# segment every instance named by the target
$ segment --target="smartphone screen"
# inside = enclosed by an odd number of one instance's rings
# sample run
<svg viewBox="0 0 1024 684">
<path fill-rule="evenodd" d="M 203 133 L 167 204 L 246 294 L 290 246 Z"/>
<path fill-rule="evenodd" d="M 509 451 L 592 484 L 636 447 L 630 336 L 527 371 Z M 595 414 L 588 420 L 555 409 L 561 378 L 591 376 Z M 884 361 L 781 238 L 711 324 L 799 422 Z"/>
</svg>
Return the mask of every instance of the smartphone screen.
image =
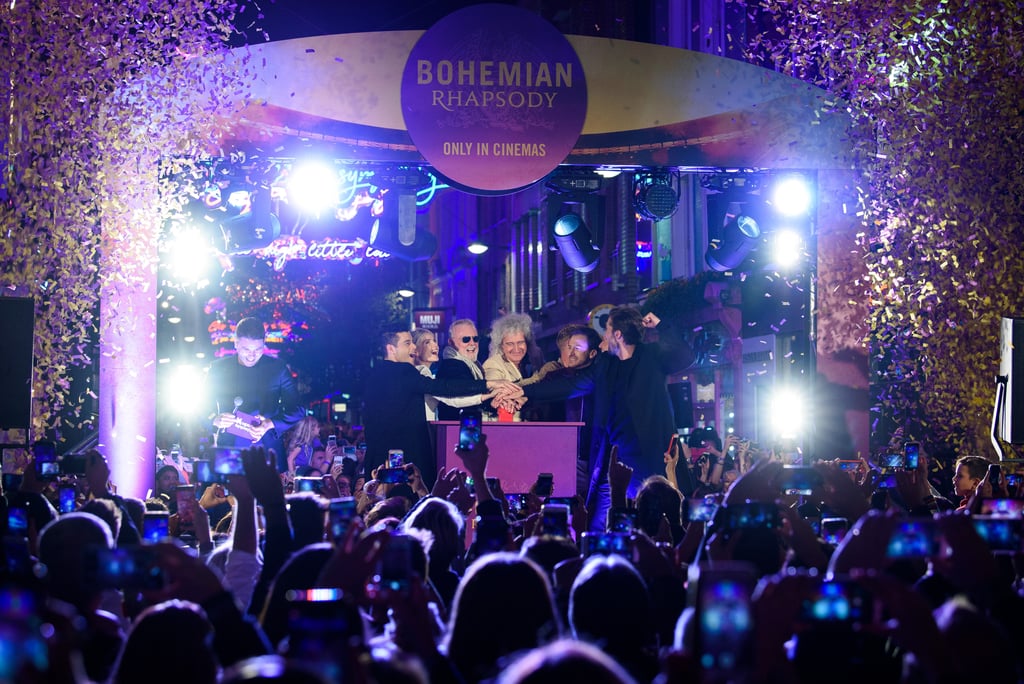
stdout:
<svg viewBox="0 0 1024 684">
<path fill-rule="evenodd" d="M 193 465 L 192 478 L 195 482 L 206 483 L 212 483 L 219 480 L 215 476 L 213 461 L 208 460 L 194 460 Z"/>
<path fill-rule="evenodd" d="M 821 524 L 820 535 L 825 542 L 831 545 L 835 546 L 839 544 L 845 536 L 849 526 L 848 518 L 834 518 L 825 518 L 821 520 Z"/>
<path fill-rule="evenodd" d="M 294 477 L 294 492 L 320 492 L 323 483 L 321 477 Z"/>
<path fill-rule="evenodd" d="M 351 523 L 356 514 L 356 502 L 354 497 L 342 497 L 333 499 L 329 502 L 329 522 L 331 535 L 334 540 L 339 540 L 344 538 Z"/>
<path fill-rule="evenodd" d="M 757 528 L 772 529 L 777 528 L 780 524 L 780 520 L 778 508 L 774 503 L 762 502 L 749 502 L 745 503 L 736 503 L 723 506 L 720 510 L 723 517 L 724 527 L 728 530 L 751 529 Z"/>
<path fill-rule="evenodd" d="M 400 468 L 404 465 L 404 451 L 395 449 L 397 450 L 389 450 L 387 460 L 387 467 L 391 469 Z"/>
<path fill-rule="evenodd" d="M 214 450 L 213 470 L 216 475 L 244 475 L 245 473 L 242 458 L 242 449 L 219 447 Z"/>
<path fill-rule="evenodd" d="M 23 474 L 9 473 L 2 473 L 2 484 L 4 493 L 9 494 L 17 491 L 20 489 L 23 478 Z"/>
<path fill-rule="evenodd" d="M 179 527 L 184 530 L 191 530 L 194 526 L 194 521 L 192 507 L 195 500 L 195 485 L 178 485 L 176 488 L 176 498 Z"/>
<path fill-rule="evenodd" d="M 509 510 L 513 515 L 520 515 L 527 509 L 527 494 L 506 494 L 506 500 L 508 504 Z"/>
<path fill-rule="evenodd" d="M 998 498 L 991 498 L 982 500 L 980 515 L 985 516 L 1017 518 L 1021 518 L 1024 514 L 1024 499 Z"/>
<path fill-rule="evenodd" d="M 411 585 L 412 565 L 412 544 L 419 542 L 407 536 L 398 534 L 390 537 L 381 554 L 376 578 L 379 589 L 393 593 L 406 593 Z"/>
<path fill-rule="evenodd" d="M 57 458 L 55 445 L 51 442 L 40 441 L 35 443 L 32 448 L 33 454 L 33 460 L 36 473 L 40 478 L 51 479 L 58 477 L 60 473 L 59 464 Z"/>
<path fill-rule="evenodd" d="M 541 509 L 541 534 L 563 537 L 569 537 L 569 507 L 562 504 L 545 504 Z"/>
<path fill-rule="evenodd" d="M 1024 519 L 986 516 L 972 516 L 972 522 L 976 530 L 994 554 L 1015 554 L 1024 549 L 1024 543 L 1022 543 L 1022 526 L 1024 526 Z"/>
<path fill-rule="evenodd" d="M 477 411 L 463 411 L 460 417 L 459 444 L 459 449 L 468 450 L 474 449 L 479 442 L 481 433 L 481 413 Z"/>
<path fill-rule="evenodd" d="M 168 523 L 169 517 L 167 513 L 159 511 L 147 511 L 144 515 L 142 535 L 145 542 L 152 543 L 156 543 L 167 537 L 169 533 Z"/>
<path fill-rule="evenodd" d="M 815 469 L 809 466 L 801 466 L 785 465 L 779 479 L 779 486 L 783 493 L 789 495 L 795 494 L 807 496 L 812 494 L 815 488 L 820 488 L 823 484 L 823 478 Z"/>
<path fill-rule="evenodd" d="M 384 484 L 403 484 L 408 482 L 408 474 L 404 467 L 397 468 L 382 468 L 377 471 L 377 481 Z"/>
<path fill-rule="evenodd" d="M 699 521 L 708 522 L 713 520 L 718 509 L 718 503 L 712 498 L 694 498 L 687 501 L 688 517 L 689 521 Z"/>
<path fill-rule="evenodd" d="M 616 554 L 631 558 L 633 547 L 633 535 L 628 532 L 608 532 L 604 533 L 585 533 L 583 537 L 583 552 L 585 556 L 596 555 L 605 555 Z"/>
<path fill-rule="evenodd" d="M 879 464 L 883 470 L 901 470 L 905 469 L 905 455 L 901 453 L 893 453 L 891 454 L 885 454 L 879 457 Z"/>
<path fill-rule="evenodd" d="M 740 564 L 727 564 L 726 567 L 694 566 L 691 571 L 690 584 L 696 610 L 695 646 L 701 670 L 711 675 L 715 681 L 730 679 L 750 670 L 753 664 L 753 635 L 754 623 L 751 598 L 756 582 L 755 571 Z"/>
<path fill-rule="evenodd" d="M 353 460 L 357 460 L 356 446 L 352 445 L 347 445 L 342 447 L 342 453 L 343 457 Z"/>
<path fill-rule="evenodd" d="M 481 516 L 477 518 L 474 530 L 474 543 L 478 554 L 497 552 L 504 550 L 508 543 L 508 535 L 509 527 L 503 516 Z"/>
<path fill-rule="evenodd" d="M 939 549 L 939 536 L 935 521 L 929 518 L 901 520 L 894 529 L 887 548 L 887 558 L 926 558 L 936 555 Z"/>
<path fill-rule="evenodd" d="M 21 537 L 27 536 L 28 532 L 28 512 L 27 507 L 11 505 L 8 509 L 8 533 L 14 536 Z"/>
<path fill-rule="evenodd" d="M 553 487 L 553 473 L 540 473 L 538 476 L 535 487 L 535 494 L 538 496 L 543 498 L 551 495 Z"/>
<path fill-rule="evenodd" d="M 43 625 L 40 616 L 43 600 L 33 590 L 11 583 L 0 587 L 0 649 L 3 653 L 0 663 L 0 681 L 7 682 L 22 681 L 31 670 L 49 672 L 49 648 L 43 636 Z"/>
<path fill-rule="evenodd" d="M 873 624 L 876 620 L 875 614 L 877 607 L 872 596 L 863 586 L 842 576 L 830 581 L 822 581 L 814 592 L 802 601 L 800 612 L 801 622 L 807 625 L 822 623 L 833 624 Z"/>
<path fill-rule="evenodd" d="M 919 457 L 920 445 L 916 442 L 907 442 L 904 447 L 904 467 L 908 470 L 914 470 L 918 468 L 919 464 Z"/>
<path fill-rule="evenodd" d="M 58 501 L 60 514 L 69 513 L 76 511 L 76 491 L 74 485 L 62 485 L 59 489 L 59 497 Z"/>
<path fill-rule="evenodd" d="M 156 589 L 164 586 L 165 580 L 163 572 L 158 564 L 155 550 L 146 546 L 128 546 L 111 549 L 93 546 L 88 549 L 86 555 L 86 574 L 97 586 L 107 588 Z"/>
</svg>

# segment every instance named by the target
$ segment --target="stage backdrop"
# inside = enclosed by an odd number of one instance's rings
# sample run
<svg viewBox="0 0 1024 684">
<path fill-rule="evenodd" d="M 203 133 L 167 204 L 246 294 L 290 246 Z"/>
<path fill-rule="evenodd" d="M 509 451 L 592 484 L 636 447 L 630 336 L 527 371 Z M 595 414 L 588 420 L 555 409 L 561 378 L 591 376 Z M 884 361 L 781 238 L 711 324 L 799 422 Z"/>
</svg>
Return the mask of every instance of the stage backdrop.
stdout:
<svg viewBox="0 0 1024 684">
<path fill-rule="evenodd" d="M 578 36 L 561 36 L 572 49 L 568 51 L 551 35 L 523 53 L 501 41 L 485 50 L 482 45 L 513 23 L 487 25 L 479 14 L 464 17 L 465 9 L 443 20 L 429 30 L 333 35 L 295 39 L 246 48 L 259 75 L 251 90 L 257 100 L 239 114 L 221 149 L 273 157 L 297 157 L 312 153 L 351 161 L 429 164 L 465 190 L 482 194 L 514 191 L 545 175 L 558 164 L 593 166 L 704 168 L 851 169 L 845 106 L 822 90 L 782 74 L 731 59 L 643 43 Z M 558 137 L 545 137 L 544 126 L 556 128 L 569 137 L 585 100 L 585 121 L 573 144 L 557 145 Z M 515 168 L 495 150 L 524 157 L 545 154 L 543 162 Z M 466 41 L 437 41 L 437 30 L 451 30 L 453 17 Z M 458 125 L 472 130 L 467 146 L 459 145 Z M 508 174 L 482 172 L 488 167 L 510 169 Z M 509 126 L 522 123 L 518 138 Z M 420 149 L 415 142 L 429 142 L 429 150 Z"/>
</svg>

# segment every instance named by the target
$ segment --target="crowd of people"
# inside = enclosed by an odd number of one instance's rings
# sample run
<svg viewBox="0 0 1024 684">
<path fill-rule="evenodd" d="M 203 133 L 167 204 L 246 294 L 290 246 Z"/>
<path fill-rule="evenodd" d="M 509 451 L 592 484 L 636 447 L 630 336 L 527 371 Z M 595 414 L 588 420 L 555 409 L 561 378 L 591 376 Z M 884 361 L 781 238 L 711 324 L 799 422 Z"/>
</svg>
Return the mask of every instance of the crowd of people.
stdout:
<svg viewBox="0 0 1024 684">
<path fill-rule="evenodd" d="M 1024 499 L 1015 465 L 967 455 L 954 461 L 943 481 L 930 477 L 938 460 L 910 444 L 903 459 L 803 462 L 785 448 L 768 448 L 703 427 L 682 436 L 660 414 L 663 367 L 687 360 L 667 325 L 621 310 L 612 316 L 602 354 L 592 333 L 576 326 L 559 335 L 559 360 L 525 373 L 530 334 L 509 320 L 490 363 L 478 364 L 479 336 L 471 320 L 453 323 L 449 352 L 440 352 L 435 339 L 402 331 L 385 336 L 376 407 L 391 418 L 340 431 L 280 409 L 280 396 L 258 405 L 232 388 L 219 400 L 215 428 L 251 434 L 245 446 L 219 439 L 203 459 L 168 458 L 158 468 L 147 500 L 118 495 L 102 452 L 62 460 L 57 472 L 30 461 L 18 477 L 5 477 L 2 499 L 3 580 L 0 584 L 0 682 L 661 682 L 1019 682 L 1024 672 L 1021 573 Z M 462 467 L 438 470 L 423 436 L 433 415 L 494 401 L 512 421 L 556 398 L 564 416 L 585 418 L 592 447 L 581 451 L 578 495 L 554 498 L 540 475 L 528 492 L 508 492 L 489 473 L 487 436 L 456 451 Z M 659 343 L 643 341 L 644 329 L 658 329 Z"/>
</svg>

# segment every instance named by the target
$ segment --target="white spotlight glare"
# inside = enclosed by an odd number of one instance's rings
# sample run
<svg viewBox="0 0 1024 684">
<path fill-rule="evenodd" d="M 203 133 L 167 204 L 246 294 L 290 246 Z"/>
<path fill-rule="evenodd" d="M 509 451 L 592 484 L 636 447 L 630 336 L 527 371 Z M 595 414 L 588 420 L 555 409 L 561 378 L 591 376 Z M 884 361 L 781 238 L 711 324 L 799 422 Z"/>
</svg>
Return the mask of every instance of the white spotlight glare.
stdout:
<svg viewBox="0 0 1024 684">
<path fill-rule="evenodd" d="M 805 179 L 799 176 L 787 176 L 774 183 L 772 194 L 772 204 L 781 215 L 791 217 L 801 216 L 808 212 L 813 200 L 811 189 Z"/>
<path fill-rule="evenodd" d="M 168 371 L 164 383 L 162 395 L 164 408 L 169 412 L 183 416 L 193 415 L 204 403 L 203 398 L 197 395 L 197 389 L 203 386 L 202 372 L 197 367 L 190 365 L 179 365 Z"/>
<path fill-rule="evenodd" d="M 192 228 L 185 228 L 172 237 L 167 248 L 167 263 L 173 274 L 174 280 L 183 285 L 189 285 L 194 284 L 203 279 L 211 262 L 211 248 L 198 229 Z"/>
<path fill-rule="evenodd" d="M 805 412 L 806 407 L 803 394 L 793 388 L 778 388 L 773 394 L 770 405 L 770 423 L 772 431 L 780 439 L 794 439 L 803 435 Z"/>
<path fill-rule="evenodd" d="M 332 208 L 338 202 L 339 188 L 338 176 L 335 169 L 322 162 L 306 162 L 293 167 L 288 184 L 288 192 L 292 202 L 299 208 L 308 212 L 318 215 L 328 208 Z"/>
<path fill-rule="evenodd" d="M 774 233 L 772 239 L 772 262 L 781 269 L 787 269 L 799 263 L 804 255 L 804 247 L 803 240 L 798 232 L 788 229 L 784 229 Z"/>
</svg>

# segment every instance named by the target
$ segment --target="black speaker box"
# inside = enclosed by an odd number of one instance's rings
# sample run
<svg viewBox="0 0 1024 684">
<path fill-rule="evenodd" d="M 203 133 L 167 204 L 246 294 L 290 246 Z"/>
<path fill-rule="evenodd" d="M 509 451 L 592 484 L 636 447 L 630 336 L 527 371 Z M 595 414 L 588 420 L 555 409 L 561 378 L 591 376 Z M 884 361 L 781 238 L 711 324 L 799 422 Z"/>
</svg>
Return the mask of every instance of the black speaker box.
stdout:
<svg viewBox="0 0 1024 684">
<path fill-rule="evenodd" d="M 34 318 L 34 304 L 31 298 L 0 297 L 0 373 L 0 429 L 29 428 L 31 420 L 31 397 L 33 358 Z"/>
</svg>

